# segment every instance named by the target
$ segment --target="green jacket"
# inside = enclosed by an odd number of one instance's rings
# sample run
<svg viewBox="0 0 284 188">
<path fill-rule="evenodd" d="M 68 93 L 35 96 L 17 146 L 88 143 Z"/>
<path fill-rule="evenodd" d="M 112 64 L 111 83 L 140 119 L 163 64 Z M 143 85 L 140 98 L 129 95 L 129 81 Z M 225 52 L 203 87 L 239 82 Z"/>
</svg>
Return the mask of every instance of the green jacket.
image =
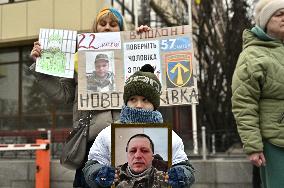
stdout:
<svg viewBox="0 0 284 188">
<path fill-rule="evenodd" d="M 280 41 L 263 41 L 258 38 L 249 30 L 245 30 L 243 34 L 243 50 L 239 57 L 233 77 L 232 84 L 232 109 L 237 125 L 238 131 L 244 146 L 244 151 L 248 154 L 263 151 L 263 139 L 279 147 L 284 147 L 284 44 Z"/>
</svg>

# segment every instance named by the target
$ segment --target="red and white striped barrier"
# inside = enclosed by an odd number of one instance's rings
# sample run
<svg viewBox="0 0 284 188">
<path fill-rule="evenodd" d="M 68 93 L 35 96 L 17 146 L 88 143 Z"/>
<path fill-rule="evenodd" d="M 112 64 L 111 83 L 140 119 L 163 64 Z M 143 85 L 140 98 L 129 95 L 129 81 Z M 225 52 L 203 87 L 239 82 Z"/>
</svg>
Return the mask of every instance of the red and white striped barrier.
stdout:
<svg viewBox="0 0 284 188">
<path fill-rule="evenodd" d="M 0 151 L 11 151 L 28 150 L 44 150 L 48 149 L 48 144 L 0 144 Z"/>
<path fill-rule="evenodd" d="M 50 188 L 50 149 L 49 147 L 50 143 L 50 139 L 38 139 L 37 138 L 36 143 L 30 144 L 0 144 L 0 152 L 3 151 L 17 151 L 24 150 L 22 151 L 31 150 L 35 150 L 36 156 L 35 162 L 36 166 L 35 183 L 35 188 Z"/>
</svg>

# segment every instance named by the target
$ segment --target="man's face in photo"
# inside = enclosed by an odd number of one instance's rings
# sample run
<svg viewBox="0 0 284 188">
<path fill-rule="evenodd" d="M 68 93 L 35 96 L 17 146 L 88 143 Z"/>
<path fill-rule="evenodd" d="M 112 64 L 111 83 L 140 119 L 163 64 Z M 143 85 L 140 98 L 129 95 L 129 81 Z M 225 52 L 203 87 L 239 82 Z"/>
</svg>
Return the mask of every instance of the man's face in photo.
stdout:
<svg viewBox="0 0 284 188">
<path fill-rule="evenodd" d="M 135 137 L 131 139 L 128 146 L 127 154 L 128 166 L 129 164 L 131 170 L 136 173 L 140 173 L 144 171 L 152 166 L 153 154 L 153 152 L 150 145 L 150 141 L 147 138 L 143 137 Z"/>
<path fill-rule="evenodd" d="M 109 62 L 105 60 L 98 60 L 95 62 L 95 66 L 96 76 L 100 78 L 105 78 L 109 69 Z"/>
</svg>

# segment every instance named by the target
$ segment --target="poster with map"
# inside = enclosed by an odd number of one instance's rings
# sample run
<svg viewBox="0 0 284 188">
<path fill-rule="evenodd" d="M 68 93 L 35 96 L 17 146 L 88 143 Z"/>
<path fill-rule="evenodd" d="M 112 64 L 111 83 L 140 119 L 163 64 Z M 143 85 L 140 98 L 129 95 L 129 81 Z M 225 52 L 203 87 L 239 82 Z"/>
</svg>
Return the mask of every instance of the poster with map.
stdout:
<svg viewBox="0 0 284 188">
<path fill-rule="evenodd" d="M 77 31 L 64 30 L 48 29 L 40 29 L 39 37 L 39 41 L 41 45 L 42 50 L 41 55 L 36 61 L 36 71 L 42 73 L 46 74 L 60 77 L 73 78 L 74 74 L 74 56 L 76 48 L 76 43 Z"/>
</svg>

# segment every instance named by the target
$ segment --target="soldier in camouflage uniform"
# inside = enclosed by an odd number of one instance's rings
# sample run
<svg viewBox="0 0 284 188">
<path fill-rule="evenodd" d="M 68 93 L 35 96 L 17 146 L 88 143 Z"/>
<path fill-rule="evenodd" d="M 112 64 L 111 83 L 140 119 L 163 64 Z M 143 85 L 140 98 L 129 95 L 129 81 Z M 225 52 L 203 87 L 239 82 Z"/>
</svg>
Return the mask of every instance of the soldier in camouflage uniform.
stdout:
<svg viewBox="0 0 284 188">
<path fill-rule="evenodd" d="M 127 154 L 127 163 L 121 166 L 117 167 L 116 172 L 116 176 L 115 183 L 116 187 L 121 188 L 141 188 L 148 187 L 159 188 L 166 187 L 169 185 L 165 181 L 166 174 L 163 172 L 158 170 L 152 166 L 152 162 L 154 158 L 153 156 L 154 152 L 154 143 L 148 135 L 142 134 L 136 134 L 130 138 L 127 144 L 126 150 Z"/>
<path fill-rule="evenodd" d="M 107 55 L 105 54 L 98 54 L 95 59 L 94 66 L 95 66 L 95 70 L 91 75 L 87 76 L 87 89 L 90 90 L 98 92 L 103 92 L 112 91 L 115 89 L 114 82 L 114 76 L 113 72 L 109 71 L 109 59 Z"/>
<path fill-rule="evenodd" d="M 116 183 L 115 182 L 116 188 L 143 188 L 147 187 L 152 188 L 165 188 L 169 187 L 165 180 L 166 173 L 161 171 L 158 171 L 156 168 L 152 167 L 146 170 L 143 174 L 138 177 L 135 177 L 131 176 L 131 172 L 128 171 L 127 163 L 116 169 L 117 170 L 119 179 Z"/>
</svg>

